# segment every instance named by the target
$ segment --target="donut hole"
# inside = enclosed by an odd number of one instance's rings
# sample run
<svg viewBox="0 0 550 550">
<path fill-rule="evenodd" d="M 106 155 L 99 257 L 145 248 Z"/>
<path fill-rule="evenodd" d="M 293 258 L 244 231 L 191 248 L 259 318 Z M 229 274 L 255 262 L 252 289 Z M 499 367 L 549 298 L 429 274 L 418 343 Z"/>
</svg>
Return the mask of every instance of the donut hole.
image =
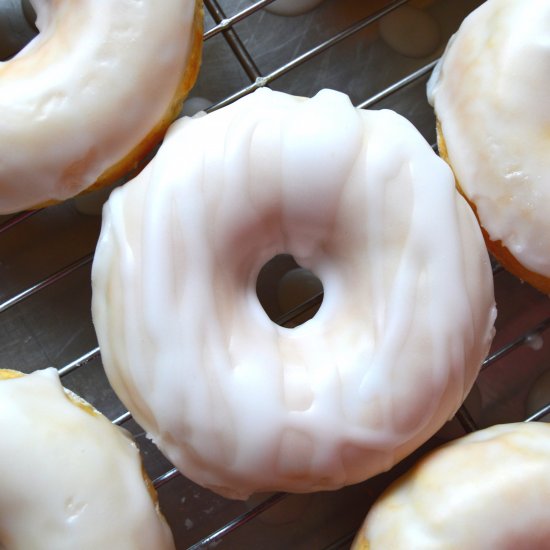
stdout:
<svg viewBox="0 0 550 550">
<path fill-rule="evenodd" d="M 37 15 L 31 2 L 31 0 L 21 0 L 21 4 L 23 13 L 28 23 L 33 29 L 37 31 L 36 23 L 37 19 Z"/>
<path fill-rule="evenodd" d="M 299 265 L 290 254 L 280 254 L 275 256 L 263 265 L 257 278 L 256 291 L 259 301 L 269 318 L 278 325 L 289 328 L 294 328 L 313 318 L 319 309 L 323 299 L 323 286 L 321 280 L 311 271 Z"/>
<path fill-rule="evenodd" d="M 34 24 L 36 17 L 32 6 L 28 0 L 21 0 L 21 2 L 0 2 L 0 61 L 5 61 L 10 59 L 22 50 L 37 34 L 37 30 Z"/>
</svg>

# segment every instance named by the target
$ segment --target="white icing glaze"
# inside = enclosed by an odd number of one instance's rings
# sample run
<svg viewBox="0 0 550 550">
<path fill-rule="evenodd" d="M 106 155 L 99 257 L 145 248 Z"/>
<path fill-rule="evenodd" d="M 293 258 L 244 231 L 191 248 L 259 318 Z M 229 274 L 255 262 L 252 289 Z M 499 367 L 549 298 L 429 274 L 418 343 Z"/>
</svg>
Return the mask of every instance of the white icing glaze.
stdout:
<svg viewBox="0 0 550 550">
<path fill-rule="evenodd" d="M 88 413 L 67 398 L 55 369 L 51 368 L 18 378 L 0 380 L 0 430 L 2 442 L 0 457 L 0 546 L 9 550 L 40 550 L 48 548 L 59 550 L 87 550 L 108 549 L 126 550 L 174 549 L 171 532 L 157 511 L 143 479 L 139 451 L 129 436 L 101 415 Z"/>
<path fill-rule="evenodd" d="M 472 550 L 514 550 L 519 549 L 542 550 L 550 547 L 550 524 L 547 519 L 550 490 L 548 464 L 550 460 L 550 425 L 538 423 L 519 423 L 495 426 L 469 435 L 440 448 L 423 460 L 381 496 L 370 511 L 353 545 L 353 550 L 403 550 L 407 549 L 446 550 L 461 548 Z"/>
<path fill-rule="evenodd" d="M 202 117 L 180 119 L 172 127 L 155 158 L 135 180 L 113 192 L 104 209 L 103 226 L 93 266 L 93 316 L 105 367 L 114 390 L 165 454 L 187 477 L 224 495 L 241 499 L 254 492 L 277 490 L 300 492 L 335 488 L 362 480 L 388 468 L 427 439 L 455 412 L 473 382 L 492 338 L 495 313 L 491 269 L 479 228 L 470 208 L 455 190 L 451 172 L 408 121 L 393 112 L 356 110 L 346 95 L 325 89 L 310 100 L 262 89 L 225 108 Z M 316 317 L 292 330 L 271 322 L 256 298 L 255 285 L 261 267 L 278 253 L 288 253 L 321 279 L 326 294 Z"/>
<path fill-rule="evenodd" d="M 40 34 L 13 59 L 0 64 L 0 214 L 17 211 L 51 200 L 64 200 L 89 187 L 109 168 L 131 152 L 167 113 L 168 107 L 174 98 L 190 53 L 195 0 L 34 0 Z"/>
<path fill-rule="evenodd" d="M 476 205 L 480 220 L 493 241 L 500 240 L 523 265 L 534 272 L 550 277 L 550 219 L 548 206 L 550 202 L 550 94 L 550 43 L 548 39 L 550 24 L 550 4 L 545 0 L 522 2 L 515 0 L 487 0 L 465 20 L 449 46 L 430 83 L 429 93 L 442 129 L 450 161 L 463 191 Z"/>
</svg>

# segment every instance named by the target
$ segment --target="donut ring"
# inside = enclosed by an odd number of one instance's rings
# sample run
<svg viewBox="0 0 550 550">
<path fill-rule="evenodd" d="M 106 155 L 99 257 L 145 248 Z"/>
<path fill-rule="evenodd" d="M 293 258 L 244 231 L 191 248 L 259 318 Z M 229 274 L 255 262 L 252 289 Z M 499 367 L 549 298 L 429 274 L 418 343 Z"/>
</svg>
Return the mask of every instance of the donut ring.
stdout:
<svg viewBox="0 0 550 550">
<path fill-rule="evenodd" d="M 244 498 L 254 492 L 277 490 L 300 492 L 339 488 L 386 470 L 432 435 L 455 412 L 472 385 L 492 338 L 495 310 L 490 263 L 474 214 L 456 191 L 452 173 L 407 120 L 390 111 L 371 112 L 355 109 L 346 95 L 326 89 L 308 100 L 264 89 L 209 115 L 176 121 L 152 163 L 133 181 L 113 193 L 104 210 L 103 225 L 93 265 L 93 318 L 107 375 L 117 394 L 163 452 L 187 477 L 227 497 Z M 314 318 L 292 330 L 271 323 L 254 292 L 260 268 L 275 255 L 285 252 L 321 279 L 325 298 Z M 182 150 L 187 159 L 183 169 L 180 160 Z"/>
<path fill-rule="evenodd" d="M 414 548 L 425 550 L 448 550 L 460 548 L 471 550 L 503 549 L 542 549 L 550 547 L 550 526 L 547 520 L 547 507 L 550 497 L 550 483 L 547 475 L 550 458 L 550 425 L 534 422 L 497 425 L 462 437 L 426 455 L 408 472 L 387 489 L 372 507 L 355 539 L 352 550 L 404 550 Z"/>
<path fill-rule="evenodd" d="M 429 82 L 428 94 L 436 113 L 439 150 L 454 170 L 460 190 L 474 209 L 482 227 L 489 250 L 505 269 L 546 294 L 550 294 L 550 246 L 547 236 L 550 231 L 550 154 L 550 106 L 548 99 L 550 54 L 547 43 L 550 20 L 550 4 L 544 0 L 521 2 L 514 0 L 487 0 L 467 17 L 452 40 Z"/>
<path fill-rule="evenodd" d="M 0 456 L 0 469 L 3 473 L 0 494 L 0 547 L 8 549 L 30 549 L 53 548 L 60 550 L 112 548 L 123 550 L 175 549 L 170 529 L 159 512 L 156 492 L 143 472 L 139 452 L 131 437 L 111 423 L 88 403 L 62 387 L 56 369 L 50 368 L 27 375 L 14 371 L 0 369 L 0 431 L 2 435 L 2 452 Z"/>
<path fill-rule="evenodd" d="M 198 0 L 147 0 L 136 2 L 129 0 L 34 0 L 40 34 L 10 61 L 0 63 L 0 215 L 60 202 L 81 192 L 98 188 L 113 182 L 135 167 L 139 160 L 161 139 L 168 125 L 180 111 L 182 101 L 194 82 L 199 68 L 202 39 L 202 3 Z"/>
</svg>

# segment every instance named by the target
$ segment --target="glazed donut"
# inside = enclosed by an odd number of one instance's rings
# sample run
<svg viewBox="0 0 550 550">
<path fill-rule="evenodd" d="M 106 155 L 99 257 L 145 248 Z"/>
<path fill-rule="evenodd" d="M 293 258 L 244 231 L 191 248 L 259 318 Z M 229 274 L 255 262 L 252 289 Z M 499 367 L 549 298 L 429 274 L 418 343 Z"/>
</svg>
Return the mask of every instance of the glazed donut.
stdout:
<svg viewBox="0 0 550 550">
<path fill-rule="evenodd" d="M 455 189 L 452 174 L 408 121 L 391 111 L 369 112 L 354 108 L 346 95 L 325 89 L 310 100 L 261 89 L 231 105 L 207 115 L 177 120 L 151 164 L 135 179 L 113 193 L 103 210 L 103 225 L 93 264 L 93 316 L 105 368 L 112 386 L 140 424 L 176 467 L 194 481 L 228 497 L 245 498 L 252 493 L 275 490 L 302 492 L 336 488 L 359 481 L 388 468 L 427 439 L 453 415 L 473 383 L 492 338 L 495 310 L 490 262 L 474 215 Z M 274 256 L 283 252 L 292 255 L 298 264 L 320 277 L 325 296 L 314 318 L 290 330 L 273 323 L 261 307 L 254 287 L 261 267 Z"/>
<path fill-rule="evenodd" d="M 548 100 L 550 52 L 547 42 L 550 25 L 550 4 L 544 0 L 521 1 L 517 0 L 488 0 L 467 17 L 450 43 L 429 84 L 428 93 L 436 112 L 440 153 L 452 165 L 461 191 L 476 211 L 490 251 L 507 270 L 546 293 L 550 293 L 550 219 L 548 206 L 550 202 L 550 104 Z"/>
<path fill-rule="evenodd" d="M 0 432 L 2 436 L 2 452 L 0 456 L 0 470 L 3 474 L 0 484 L 0 547 L 9 550 L 23 549 L 27 550 L 53 548 L 60 550 L 112 548 L 129 550 L 174 549 L 172 535 L 158 508 L 155 490 L 143 473 L 138 449 L 126 432 L 114 426 L 88 403 L 62 387 L 56 369 L 50 368 L 27 375 L 8 370 L 0 370 Z"/>
<path fill-rule="evenodd" d="M 83 191 L 98 188 L 112 182 L 126 173 L 159 141 L 168 125 L 178 113 L 183 99 L 195 80 L 199 65 L 202 40 L 202 3 L 196 0 L 33 0 L 37 15 L 38 36 L 13 58 L 0 64 L 0 215 L 62 201 Z"/>
<path fill-rule="evenodd" d="M 550 525 L 547 519 L 548 504 L 550 500 L 550 482 L 548 474 L 548 464 L 550 460 L 550 426 L 542 423 L 517 423 L 495 426 L 464 436 L 428 454 L 379 498 L 371 509 L 352 546 L 352 550 L 407 550 L 412 548 L 426 550 L 448 550 L 460 548 L 471 550 L 488 550 L 545 549 L 550 547 Z"/>
</svg>

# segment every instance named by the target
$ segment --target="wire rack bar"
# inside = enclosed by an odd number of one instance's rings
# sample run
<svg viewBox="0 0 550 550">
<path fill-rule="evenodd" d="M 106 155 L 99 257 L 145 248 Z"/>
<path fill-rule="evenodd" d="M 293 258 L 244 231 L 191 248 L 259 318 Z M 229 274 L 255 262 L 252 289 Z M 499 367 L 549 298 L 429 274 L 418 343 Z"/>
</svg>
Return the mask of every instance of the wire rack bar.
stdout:
<svg viewBox="0 0 550 550">
<path fill-rule="evenodd" d="M 541 420 L 543 417 L 550 413 L 550 403 L 548 403 L 548 404 L 539 409 L 539 410 L 524 420 L 524 422 L 528 422 L 537 421 Z"/>
<path fill-rule="evenodd" d="M 0 304 L 0 313 L 4 312 L 13 306 L 19 303 L 27 298 L 48 287 L 82 267 L 87 265 L 92 262 L 93 254 L 89 254 L 53 274 Z"/>
<path fill-rule="evenodd" d="M 268 498 L 264 501 L 250 510 L 238 516 L 219 529 L 199 541 L 187 549 L 190 550 L 198 550 L 214 544 L 220 541 L 225 536 L 241 527 L 265 511 L 284 499 L 288 495 L 285 493 L 277 493 Z"/>
<path fill-rule="evenodd" d="M 70 373 L 91 361 L 96 358 L 100 356 L 100 352 L 99 347 L 95 347 L 95 348 L 89 351 L 65 366 L 58 370 L 59 376 L 62 377 Z"/>
<path fill-rule="evenodd" d="M 458 410 L 455 416 L 459 422 L 466 433 L 477 431 L 478 427 L 476 423 L 464 404 L 458 409 Z"/>
<path fill-rule="evenodd" d="M 131 413 L 127 412 L 125 412 L 118 417 L 112 421 L 112 423 L 119 426 L 130 420 L 132 417 Z"/>
<path fill-rule="evenodd" d="M 154 487 L 158 489 L 159 488 L 177 477 L 181 475 L 176 468 L 173 468 L 168 471 L 162 474 L 156 478 L 153 482 Z"/>
<path fill-rule="evenodd" d="M 342 41 L 377 21 L 389 13 L 408 2 L 410 0 L 396 0 L 388 6 L 360 20 L 346 29 L 314 47 L 264 76 L 258 76 L 249 86 L 245 87 L 212 106 L 211 110 L 219 109 L 254 91 L 259 88 L 266 86 L 275 80 L 327 50 Z"/>
<path fill-rule="evenodd" d="M 10 218 L 1 224 L 0 225 L 0 234 L 8 230 L 39 212 L 42 209 L 37 209 L 39 210 L 26 211 L 16 215 Z"/>
<path fill-rule="evenodd" d="M 436 59 L 398 81 L 361 103 L 357 107 L 366 109 L 396 92 L 420 79 L 430 73 L 439 61 L 439 59 Z"/>
<path fill-rule="evenodd" d="M 286 313 L 277 318 L 275 322 L 280 325 L 283 326 L 294 320 L 301 315 L 316 306 L 321 304 L 323 299 L 324 293 L 320 292 L 313 296 L 297 306 L 293 308 Z"/>
<path fill-rule="evenodd" d="M 480 370 L 484 370 L 512 351 L 523 345 L 528 344 L 530 339 L 541 334 L 550 327 L 550 316 L 517 338 L 513 340 L 485 359 Z"/>
<path fill-rule="evenodd" d="M 203 39 L 205 41 L 232 27 L 237 23 L 245 19 L 254 13 L 260 10 L 273 2 L 275 0 L 261 0 L 231 17 L 222 19 L 211 29 L 204 33 Z"/>
<path fill-rule="evenodd" d="M 249 78 L 253 81 L 259 78 L 261 74 L 250 54 L 233 28 L 229 28 L 221 31 L 228 44 Z M 216 23 L 220 24 L 227 19 L 223 10 L 216 0 L 204 0 L 204 3 Z"/>
</svg>

